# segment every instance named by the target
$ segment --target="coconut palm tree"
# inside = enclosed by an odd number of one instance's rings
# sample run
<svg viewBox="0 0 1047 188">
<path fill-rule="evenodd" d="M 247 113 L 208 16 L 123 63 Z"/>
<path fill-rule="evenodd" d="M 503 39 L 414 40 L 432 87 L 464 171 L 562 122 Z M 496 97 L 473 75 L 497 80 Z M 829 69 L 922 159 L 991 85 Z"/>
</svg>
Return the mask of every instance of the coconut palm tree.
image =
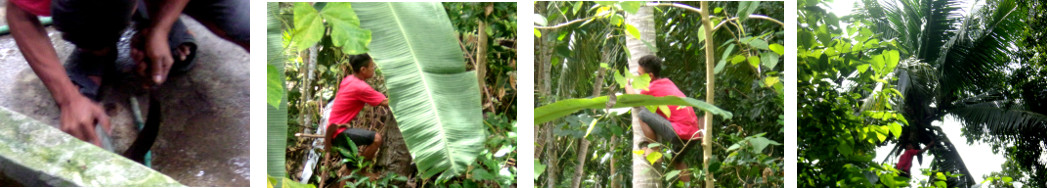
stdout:
<svg viewBox="0 0 1047 188">
<path fill-rule="evenodd" d="M 880 32 L 882 37 L 896 39 L 899 47 L 905 51 L 901 56 L 906 57 L 895 70 L 896 85 L 903 98 L 895 104 L 909 123 L 895 148 L 897 152 L 907 143 L 930 143 L 937 146 L 929 151 L 935 158 L 931 167 L 939 171 L 965 174 L 959 178 L 951 178 L 948 182 L 950 186 L 969 186 L 975 183 L 951 141 L 943 134 L 940 127 L 932 126 L 930 122 L 942 120 L 947 114 L 957 117 L 966 131 L 985 131 L 989 136 L 1012 141 L 1024 139 L 1023 134 L 1041 134 L 1047 130 L 1047 116 L 1042 112 L 1031 111 L 1027 101 L 1040 101 L 1031 95 L 1009 95 L 1018 87 L 1006 85 L 1008 80 L 1020 75 L 1013 75 L 1015 67 L 1023 66 L 1023 62 L 1014 61 L 1016 44 L 1025 28 L 1022 22 L 1023 11 L 1014 0 L 989 1 L 982 7 L 966 16 L 962 15 L 964 3 L 959 0 L 896 0 L 881 2 L 874 0 L 864 0 L 865 10 L 859 14 L 867 17 Z"/>
</svg>

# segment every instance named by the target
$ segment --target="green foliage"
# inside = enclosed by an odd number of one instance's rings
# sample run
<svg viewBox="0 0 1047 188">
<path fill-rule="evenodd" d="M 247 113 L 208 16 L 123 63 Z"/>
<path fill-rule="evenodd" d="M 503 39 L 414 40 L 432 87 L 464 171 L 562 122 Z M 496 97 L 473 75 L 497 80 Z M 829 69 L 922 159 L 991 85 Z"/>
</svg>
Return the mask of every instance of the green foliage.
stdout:
<svg viewBox="0 0 1047 188">
<path fill-rule="evenodd" d="M 335 47 L 341 47 L 344 53 L 351 55 L 364 53 L 368 51 L 367 47 L 371 41 L 371 31 L 360 28 L 360 22 L 349 3 L 345 2 L 317 3 L 316 6 L 324 7 L 318 12 L 314 6 L 304 2 L 296 2 L 294 5 L 294 25 L 295 31 L 293 37 L 293 44 L 296 49 L 303 50 L 313 46 L 322 39 L 326 35 L 328 30 L 330 30 L 330 36 Z"/>
<path fill-rule="evenodd" d="M 277 3 L 267 3 L 267 83 L 267 100 L 270 105 L 266 106 L 267 110 L 266 161 L 267 171 L 267 175 L 281 177 L 286 177 L 286 169 L 284 165 L 286 142 L 287 136 L 286 132 L 287 126 L 287 110 L 286 99 L 284 93 L 282 72 L 284 63 L 283 59 L 281 43 L 275 41 L 281 41 L 280 35 L 283 29 L 276 18 L 276 14 L 279 8 Z"/>
<path fill-rule="evenodd" d="M 389 92 L 389 104 L 404 136 L 405 141 L 423 177 L 427 178 L 441 172 L 443 178 L 452 177 L 465 172 L 481 151 L 481 146 L 486 136 L 482 130 L 481 100 L 475 72 L 466 70 L 462 53 L 454 38 L 454 30 L 441 4 L 437 3 L 354 3 L 356 12 L 361 18 L 361 26 L 372 30 L 375 43 L 371 44 L 371 54 L 385 77 Z"/>
<path fill-rule="evenodd" d="M 686 106 L 695 107 L 701 110 L 710 112 L 728 119 L 732 116 L 732 113 L 724 110 L 712 105 L 699 100 L 687 97 L 682 98 L 674 96 L 654 97 L 654 96 L 638 94 L 627 94 L 617 96 L 612 107 L 616 108 L 640 106 L 650 106 L 665 105 Z M 574 113 L 583 109 L 605 109 L 611 96 L 603 96 L 589 99 L 568 99 L 535 108 L 535 124 L 539 124 L 557 119 Z"/>
<path fill-rule="evenodd" d="M 775 161 L 762 165 L 750 165 L 722 168 L 721 161 L 729 154 L 724 147 L 739 143 L 742 139 L 727 139 L 728 135 L 764 133 L 763 138 L 780 143 L 784 138 L 784 90 L 782 58 L 784 51 L 784 26 L 770 21 L 749 18 L 736 22 L 734 18 L 745 9 L 749 14 L 765 15 L 773 19 L 783 20 L 785 10 L 782 2 L 709 2 L 717 10 L 710 21 L 715 25 L 725 20 L 733 20 L 714 31 L 713 39 L 705 39 L 698 13 L 680 8 L 657 6 L 654 15 L 656 36 L 645 44 L 664 60 L 662 75 L 670 79 L 689 97 L 698 98 L 705 95 L 706 80 L 703 71 L 715 71 L 716 80 L 716 107 L 732 113 L 731 117 L 717 116 L 713 126 L 715 140 L 711 167 L 719 187 L 780 186 L 784 174 L 781 169 L 782 146 L 770 144 L 766 146 L 762 160 Z M 643 84 L 627 83 L 630 76 L 615 70 L 625 71 L 630 53 L 624 48 L 626 38 L 639 38 L 639 28 L 623 22 L 627 14 L 647 2 L 536 2 L 536 25 L 552 26 L 575 20 L 583 20 L 553 29 L 537 29 L 535 42 L 536 100 L 542 108 L 576 102 L 588 109 L 605 109 L 608 97 L 594 97 L 595 92 L 602 96 L 611 95 L 630 84 L 637 88 Z M 539 120 L 539 112 L 553 114 L 549 111 L 536 109 L 536 122 L 548 122 L 551 127 L 536 130 L 537 135 L 552 135 L 554 140 L 537 140 L 536 147 L 539 151 L 554 154 L 558 160 L 555 164 L 549 159 L 541 160 L 543 169 L 558 169 L 540 174 L 538 186 L 569 187 L 573 180 L 569 178 L 560 178 L 552 185 L 546 182 L 551 176 L 564 177 L 577 177 L 573 170 L 579 157 L 589 160 L 584 164 L 581 186 L 628 185 L 632 178 L 630 162 L 631 157 L 644 157 L 633 153 L 630 144 L 630 119 L 613 111 L 583 110 L 579 108 L 560 112 L 551 120 Z M 689 187 L 702 182 L 701 157 L 678 158 L 680 152 L 665 148 L 650 158 L 664 161 L 653 165 L 664 181 L 656 184 Z M 718 58 L 715 70 L 705 70 L 704 40 L 712 40 Z M 686 160 L 691 173 L 672 169 L 667 161 Z M 578 139 L 587 139 L 591 144 L 586 153 L 580 153 Z M 672 2 L 697 8 L 699 2 Z M 678 181 L 683 174 L 694 177 L 690 182 Z M 633 82 L 646 83 L 643 76 L 632 76 Z M 549 95 L 539 94 L 548 81 Z M 754 65 L 746 63 L 750 57 L 759 62 Z M 615 105 L 620 105 L 624 97 L 618 97 Z M 668 109 L 668 107 L 653 106 L 649 109 Z M 733 57 L 740 61 L 729 63 Z M 735 167 L 744 175 L 738 175 Z M 548 78 L 543 77 L 547 70 Z"/>
</svg>

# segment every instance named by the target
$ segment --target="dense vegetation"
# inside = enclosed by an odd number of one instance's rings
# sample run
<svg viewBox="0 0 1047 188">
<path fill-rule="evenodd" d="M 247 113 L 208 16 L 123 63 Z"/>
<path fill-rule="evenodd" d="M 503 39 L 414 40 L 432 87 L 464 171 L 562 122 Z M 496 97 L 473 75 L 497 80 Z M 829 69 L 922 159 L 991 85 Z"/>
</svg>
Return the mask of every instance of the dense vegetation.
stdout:
<svg viewBox="0 0 1047 188">
<path fill-rule="evenodd" d="M 535 183 L 542 187 L 616 187 L 675 186 L 694 187 L 704 185 L 706 174 L 712 175 L 718 187 L 781 187 L 783 179 L 782 163 L 784 127 L 782 61 L 784 37 L 783 26 L 784 6 L 782 2 L 707 2 L 708 19 L 703 19 L 696 10 L 702 8 L 699 2 L 661 3 L 628 2 L 535 2 L 535 79 L 536 119 L 552 109 L 568 109 L 566 104 L 601 103 L 585 107 L 599 110 L 582 110 L 535 126 Z M 707 172 L 702 157 L 676 158 L 681 152 L 665 149 L 642 160 L 655 171 L 637 171 L 629 161 L 642 156 L 634 153 L 632 119 L 624 110 L 604 111 L 603 101 L 609 101 L 608 95 L 621 94 L 627 78 L 635 78 L 633 84 L 645 87 L 647 81 L 628 74 L 630 59 L 637 59 L 646 52 L 664 58 L 664 77 L 670 78 L 690 99 L 678 103 L 656 100 L 634 100 L 636 96 L 620 96 L 616 98 L 619 104 L 648 105 L 686 105 L 708 110 L 714 114 L 713 143 Z M 673 169 L 667 162 L 675 160 L 688 160 L 691 181 L 680 181 L 681 171 Z M 707 73 L 715 78 L 714 101 L 697 101 L 707 98 Z M 653 23 L 646 28 L 631 20 L 645 13 Z M 630 40 L 639 41 L 639 50 L 628 44 Z M 707 39 L 705 29 L 712 30 L 713 37 Z M 700 146 L 687 152 L 703 153 Z M 703 21 L 710 22 L 714 29 L 703 26 Z M 711 54 L 706 52 L 706 39 L 710 44 Z M 707 63 L 715 63 L 715 68 L 707 68 Z"/>
<path fill-rule="evenodd" d="M 967 187 L 980 184 L 1009 187 L 1020 181 L 1026 186 L 1043 187 L 1047 178 L 1041 158 L 1047 130 L 1047 112 L 1044 107 L 1047 91 L 1044 68 L 1043 30 L 1034 26 L 1043 26 L 1044 20 L 1042 3 L 1037 1 L 993 0 L 981 3 L 969 10 L 966 2 L 955 0 L 921 0 L 861 1 L 852 15 L 840 17 L 826 11 L 827 3 L 819 0 L 803 0 L 798 2 L 798 126 L 798 182 L 801 187 L 850 186 L 902 187 L 916 183 L 922 187 Z M 954 145 L 964 143 L 946 138 L 941 126 L 931 124 L 947 116 L 958 118 L 967 143 L 982 142 L 991 144 L 994 153 L 1003 153 L 1007 159 L 1003 166 L 1004 172 L 996 172 L 975 183 Z M 930 168 L 919 172 L 931 178 L 924 181 L 900 177 L 892 162 L 874 162 L 875 148 L 886 146 L 895 148 L 890 155 L 895 158 L 907 142 L 934 145 L 927 154 L 935 156 Z"/>
<path fill-rule="evenodd" d="M 381 6 L 364 3 L 268 3 L 269 77 L 268 96 L 270 104 L 268 153 L 277 153 L 284 156 L 269 155 L 269 174 L 272 178 L 306 182 L 313 186 L 331 187 L 331 182 L 347 180 L 346 187 L 365 186 L 505 186 L 515 184 L 516 132 L 516 31 L 515 3 L 391 3 Z M 386 140 L 376 161 L 362 161 L 352 152 L 344 151 L 327 165 L 322 162 L 305 162 L 311 153 L 324 153 L 310 137 L 296 136 L 296 133 L 315 134 L 324 122 L 324 113 L 336 93 L 341 80 L 352 73 L 347 62 L 349 55 L 370 53 L 380 68 L 376 77 L 367 83 L 389 96 L 393 110 L 419 107 L 407 103 L 416 102 L 437 105 L 452 105 L 457 114 L 474 114 L 478 116 L 461 116 L 451 120 L 458 123 L 417 126 L 398 124 L 406 119 L 433 118 L 425 115 L 404 113 L 395 114 L 385 107 L 366 107 L 353 122 L 353 127 L 383 130 Z M 421 132 L 439 129 L 467 128 L 484 136 L 447 135 L 450 145 L 474 148 L 467 152 L 455 147 L 409 147 L 430 138 L 419 138 Z M 458 89 L 454 97 L 466 101 L 446 100 L 442 101 L 420 100 L 411 89 L 469 87 L 470 83 L 477 93 L 467 92 L 472 89 Z M 431 66 L 441 66 L 441 74 L 454 70 L 455 79 L 435 79 L 420 87 L 404 87 L 412 85 L 392 76 L 413 76 L 431 74 Z M 428 36 L 427 44 L 413 44 L 403 48 L 398 41 L 411 41 L 382 35 L 390 32 L 401 32 L 416 36 Z M 341 168 L 346 163 L 378 170 L 382 178 L 369 180 L 359 173 Z M 397 60 L 385 55 L 397 50 L 429 60 L 424 62 Z M 433 20 L 417 23 L 420 19 L 399 19 L 404 13 L 421 15 Z M 409 72 L 393 67 L 418 66 L 423 72 Z M 304 171 L 316 171 L 304 180 L 300 174 Z M 406 28 L 392 27 L 386 24 L 410 25 Z M 412 162 L 412 154 L 425 160 Z M 439 153 L 454 153 L 454 156 L 440 156 Z M 278 121 L 281 116 L 287 119 L 285 124 Z M 283 108 L 287 113 L 274 116 Z M 394 7 L 384 11 L 376 7 Z M 450 85 L 431 82 L 455 82 Z M 452 163 L 434 162 L 430 158 Z M 435 25 L 425 33 L 417 33 Z M 389 88 L 396 81 L 398 88 Z M 439 55 L 446 58 L 426 58 Z"/>
</svg>

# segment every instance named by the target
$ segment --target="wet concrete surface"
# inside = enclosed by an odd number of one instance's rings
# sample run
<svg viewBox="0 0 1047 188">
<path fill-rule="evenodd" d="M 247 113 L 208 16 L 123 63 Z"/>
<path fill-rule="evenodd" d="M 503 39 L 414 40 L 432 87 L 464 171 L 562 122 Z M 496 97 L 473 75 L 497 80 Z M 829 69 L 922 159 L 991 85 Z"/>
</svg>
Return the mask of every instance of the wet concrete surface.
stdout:
<svg viewBox="0 0 1047 188">
<path fill-rule="evenodd" d="M 249 57 L 247 51 L 214 35 L 201 25 L 190 18 L 183 16 L 183 20 L 195 35 L 198 47 L 195 67 L 184 75 L 170 77 L 157 94 L 161 102 L 162 120 L 158 138 L 153 147 L 153 168 L 189 186 L 249 186 Z M 0 81 L 0 105 L 11 109 L 48 124 L 58 127 L 60 112 L 49 92 L 25 61 L 11 36 L 0 36 Z M 101 91 L 104 96 L 101 103 L 110 116 L 114 130 L 112 135 L 114 147 L 119 151 L 126 149 L 137 135 L 129 100 L 130 96 L 136 96 L 146 110 L 148 94 L 136 91 L 129 80 L 107 80 Z M 62 63 L 74 49 L 73 45 L 61 39 L 61 35 L 51 27 L 47 27 L 48 33 Z M 0 16 L 0 24 L 5 24 L 6 20 Z M 7 3 L 0 1 L 0 6 Z M 4 12 L 0 7 L 0 15 Z"/>
</svg>

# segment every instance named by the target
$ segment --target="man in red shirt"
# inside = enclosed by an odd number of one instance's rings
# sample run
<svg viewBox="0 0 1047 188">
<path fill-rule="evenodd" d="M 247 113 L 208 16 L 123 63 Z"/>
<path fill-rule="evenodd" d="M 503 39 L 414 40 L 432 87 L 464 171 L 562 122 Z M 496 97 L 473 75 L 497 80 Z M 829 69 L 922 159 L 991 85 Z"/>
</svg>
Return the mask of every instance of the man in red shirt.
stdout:
<svg viewBox="0 0 1047 188">
<path fill-rule="evenodd" d="M 350 75 L 343 79 L 336 95 L 334 101 L 328 122 L 325 139 L 325 151 L 331 151 L 331 145 L 345 148 L 349 148 L 345 139 L 350 139 L 357 145 L 366 147 L 360 148 L 362 155 L 368 160 L 373 159 L 382 142 L 381 135 L 373 131 L 362 129 L 349 128 L 340 125 L 346 125 L 353 120 L 366 104 L 373 106 L 388 106 L 388 100 L 383 94 L 375 90 L 364 81 L 371 78 L 375 75 L 376 66 L 371 58 L 368 54 L 350 56 L 350 64 L 355 74 Z"/>
<path fill-rule="evenodd" d="M 669 114 L 659 110 L 656 114 L 642 107 L 635 107 L 634 111 L 639 113 L 642 123 L 640 124 L 645 136 L 650 140 L 665 144 L 671 144 L 676 151 L 680 151 L 684 150 L 683 146 L 686 141 L 691 141 L 687 148 L 694 148 L 699 147 L 699 143 L 702 136 L 700 131 L 704 126 L 704 120 L 697 117 L 692 107 L 682 107 L 669 105 Z M 646 74 L 650 75 L 652 80 L 647 90 L 634 90 L 628 87 L 626 89 L 626 94 L 636 94 L 636 93 L 658 97 L 669 96 L 686 97 L 672 81 L 664 77 L 660 73 L 662 64 L 662 60 L 656 56 L 652 55 L 648 55 L 640 58 L 638 71 L 641 75 Z M 676 169 L 681 170 L 681 174 L 687 174 L 685 160 L 693 155 L 684 155 L 696 152 L 689 152 L 685 151 L 680 153 L 681 159 L 674 160 L 673 165 Z M 689 181 L 690 176 L 682 175 L 681 181 Z"/>
<path fill-rule="evenodd" d="M 912 165 L 912 161 L 913 157 L 919 155 L 923 152 L 934 146 L 932 145 L 922 149 L 919 149 L 919 146 L 912 143 L 908 143 L 905 145 L 905 149 L 903 153 L 899 158 L 899 160 L 895 167 L 898 170 L 902 172 L 900 176 L 907 177 L 911 177 L 910 170 Z"/>
</svg>

